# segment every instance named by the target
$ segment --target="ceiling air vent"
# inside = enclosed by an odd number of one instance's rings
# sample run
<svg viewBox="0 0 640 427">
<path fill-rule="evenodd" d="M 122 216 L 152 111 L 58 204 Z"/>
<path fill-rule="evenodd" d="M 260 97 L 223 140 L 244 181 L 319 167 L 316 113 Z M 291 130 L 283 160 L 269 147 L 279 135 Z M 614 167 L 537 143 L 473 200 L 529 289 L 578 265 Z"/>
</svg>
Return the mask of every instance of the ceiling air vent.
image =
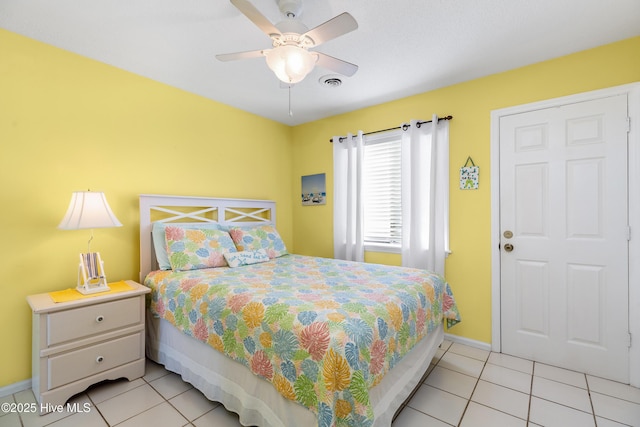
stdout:
<svg viewBox="0 0 640 427">
<path fill-rule="evenodd" d="M 338 87 L 342 85 L 342 81 L 340 77 L 333 75 L 327 75 L 320 78 L 319 81 L 322 86 L 331 87 Z"/>
</svg>

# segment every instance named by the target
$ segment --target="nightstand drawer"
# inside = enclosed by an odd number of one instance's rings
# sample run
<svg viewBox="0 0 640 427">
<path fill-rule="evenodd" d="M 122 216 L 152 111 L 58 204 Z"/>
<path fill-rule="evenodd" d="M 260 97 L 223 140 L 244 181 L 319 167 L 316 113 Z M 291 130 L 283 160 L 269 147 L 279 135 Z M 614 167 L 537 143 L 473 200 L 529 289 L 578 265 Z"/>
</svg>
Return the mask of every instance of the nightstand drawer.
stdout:
<svg viewBox="0 0 640 427">
<path fill-rule="evenodd" d="M 57 356 L 48 358 L 48 389 L 52 389 L 113 368 L 144 357 L 142 345 L 143 335 L 142 331 L 135 334 L 91 346 Z"/>
<path fill-rule="evenodd" d="M 50 346 L 115 329 L 142 322 L 140 306 L 141 302 L 140 296 L 116 301 L 108 302 L 70 310 L 47 314 L 47 328 L 48 334 L 47 345 Z"/>
</svg>

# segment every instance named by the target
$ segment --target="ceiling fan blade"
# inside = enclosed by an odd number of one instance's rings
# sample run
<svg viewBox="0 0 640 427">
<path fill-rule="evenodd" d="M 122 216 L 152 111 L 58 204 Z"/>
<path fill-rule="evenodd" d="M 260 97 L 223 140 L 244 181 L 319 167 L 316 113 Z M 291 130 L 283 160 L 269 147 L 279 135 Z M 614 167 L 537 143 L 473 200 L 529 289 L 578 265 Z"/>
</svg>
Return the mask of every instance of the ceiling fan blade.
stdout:
<svg viewBox="0 0 640 427">
<path fill-rule="evenodd" d="M 269 37 L 281 35 L 281 33 L 264 15 L 247 0 L 230 0 L 232 4 L 259 28 Z"/>
<path fill-rule="evenodd" d="M 347 62 L 325 54 L 318 52 L 312 52 L 318 55 L 317 65 L 335 72 L 349 77 L 353 76 L 358 69 L 357 65 Z"/>
<path fill-rule="evenodd" d="M 356 21 L 349 13 L 345 12 L 310 30 L 302 35 L 311 39 L 316 46 L 350 32 L 355 30 L 359 27 Z"/>
<path fill-rule="evenodd" d="M 256 50 L 252 51 L 238 52 L 234 53 L 222 54 L 215 55 L 217 59 L 224 62 L 229 61 L 239 60 L 260 57 L 264 56 L 265 50 Z"/>
</svg>

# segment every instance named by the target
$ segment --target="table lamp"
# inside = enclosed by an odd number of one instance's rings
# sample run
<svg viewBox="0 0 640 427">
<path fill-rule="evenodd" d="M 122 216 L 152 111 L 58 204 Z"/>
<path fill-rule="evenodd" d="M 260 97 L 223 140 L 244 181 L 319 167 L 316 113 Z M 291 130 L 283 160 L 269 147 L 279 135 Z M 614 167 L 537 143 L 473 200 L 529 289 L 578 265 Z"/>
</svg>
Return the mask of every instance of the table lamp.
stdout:
<svg viewBox="0 0 640 427">
<path fill-rule="evenodd" d="M 70 204 L 64 217 L 58 228 L 66 230 L 91 229 L 87 253 L 81 253 L 78 274 L 77 290 L 84 295 L 109 291 L 103 263 L 98 252 L 91 252 L 90 245 L 93 238 L 93 228 L 99 228 L 118 227 L 122 226 L 112 211 L 103 192 L 96 192 L 87 191 L 72 193 Z"/>
</svg>

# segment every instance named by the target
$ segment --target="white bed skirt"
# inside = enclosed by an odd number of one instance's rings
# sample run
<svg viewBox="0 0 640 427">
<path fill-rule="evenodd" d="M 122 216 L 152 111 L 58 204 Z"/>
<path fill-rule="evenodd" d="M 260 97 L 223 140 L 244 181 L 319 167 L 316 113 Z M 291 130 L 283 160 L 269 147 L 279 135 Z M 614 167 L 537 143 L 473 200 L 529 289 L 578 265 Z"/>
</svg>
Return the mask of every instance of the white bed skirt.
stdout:
<svg viewBox="0 0 640 427">
<path fill-rule="evenodd" d="M 285 398 L 277 392 L 271 383 L 251 373 L 247 367 L 231 359 L 204 343 L 182 333 L 166 320 L 155 318 L 147 310 L 147 328 L 146 351 L 149 358 L 163 365 L 169 370 L 178 374 L 186 381 L 202 392 L 208 399 L 222 403 L 227 409 L 238 414 L 241 424 L 247 426 L 317 426 L 316 415 L 303 406 Z M 370 390 L 370 397 L 375 416 L 374 426 L 390 426 L 395 413 L 415 388 L 427 370 L 434 355 L 444 336 L 443 327 L 441 326 L 426 338 L 422 340 L 401 361 L 391 372 L 387 373 L 380 383 Z"/>
</svg>

